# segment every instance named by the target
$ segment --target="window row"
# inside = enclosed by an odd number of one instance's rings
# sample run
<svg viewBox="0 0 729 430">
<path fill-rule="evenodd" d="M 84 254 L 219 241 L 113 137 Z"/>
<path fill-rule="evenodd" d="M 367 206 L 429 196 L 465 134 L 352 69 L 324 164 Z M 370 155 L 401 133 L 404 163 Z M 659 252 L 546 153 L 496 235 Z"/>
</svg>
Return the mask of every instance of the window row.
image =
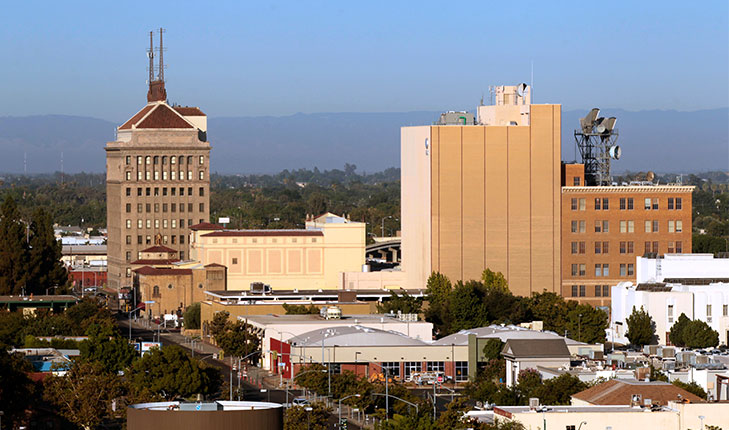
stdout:
<svg viewBox="0 0 729 430">
<path fill-rule="evenodd" d="M 137 245 L 153 245 L 153 240 L 152 236 L 148 235 L 144 236 L 140 235 L 137 235 Z M 168 236 L 164 235 L 162 238 L 163 244 L 177 244 L 178 235 L 170 235 L 168 243 Z M 126 244 L 131 246 L 132 242 L 132 235 L 126 235 Z M 185 235 L 179 235 L 179 244 L 185 244 Z"/>
<path fill-rule="evenodd" d="M 169 172 L 169 177 L 167 171 L 162 171 L 160 176 L 160 171 L 144 171 L 141 170 L 137 171 L 136 180 L 140 181 L 144 180 L 149 181 L 153 180 L 156 181 L 162 180 L 164 181 L 169 180 L 173 181 L 180 180 L 180 181 L 184 180 L 193 181 L 193 170 L 187 170 L 187 176 L 185 179 L 185 171 L 181 170 L 179 172 L 179 176 L 177 176 L 177 172 L 173 170 Z M 132 181 L 133 175 L 133 171 L 125 171 L 125 177 L 126 181 Z M 199 180 L 205 180 L 205 174 L 204 170 L 199 170 L 198 175 Z"/>
<path fill-rule="evenodd" d="M 147 188 L 136 187 L 136 196 L 160 196 L 160 191 L 162 196 L 168 196 L 168 187 L 145 187 Z M 177 196 L 178 192 L 178 187 L 169 187 L 169 196 Z M 132 187 L 126 187 L 125 192 L 126 196 L 128 197 L 132 196 Z M 186 188 L 184 187 L 179 187 L 179 196 L 184 198 Z M 205 187 L 199 187 L 198 191 L 198 195 L 202 197 L 205 195 Z M 193 187 L 187 187 L 187 196 L 193 196 Z"/>
<path fill-rule="evenodd" d="M 635 222 L 632 220 L 619 220 L 619 229 L 620 233 L 635 233 Z M 610 229 L 610 222 L 607 220 L 595 220 L 594 225 L 594 233 L 609 233 Z M 683 227 L 682 220 L 667 220 L 667 231 L 670 233 L 678 233 L 683 232 Z M 657 220 L 644 220 L 644 232 L 649 233 L 656 233 L 660 231 L 660 222 Z M 586 226 L 584 220 L 571 220 L 571 233 L 585 233 Z"/>
<path fill-rule="evenodd" d="M 136 156 L 137 165 L 160 165 L 158 164 L 167 165 L 169 160 L 169 165 L 182 164 L 193 165 L 194 156 L 181 156 Z M 131 155 L 127 155 L 125 159 L 126 165 L 131 165 L 133 158 Z M 198 164 L 203 166 L 206 158 L 201 154 L 198 158 Z"/>
<path fill-rule="evenodd" d="M 132 251 L 128 250 L 127 250 L 125 254 L 126 262 L 128 263 L 132 262 Z M 127 277 L 131 277 L 131 269 L 129 266 L 126 271 Z M 180 260 L 184 260 L 185 256 L 185 255 L 184 251 L 180 251 Z M 141 252 L 138 252 L 136 258 L 137 260 L 141 259 Z"/>
<path fill-rule="evenodd" d="M 596 197 L 594 200 L 594 210 L 610 210 L 609 198 L 603 197 Z M 667 199 L 667 209 L 672 210 L 682 210 L 682 197 L 672 197 Z M 658 210 L 660 200 L 657 196 L 653 198 L 644 198 L 644 210 Z M 571 198 L 571 210 L 578 210 L 582 211 L 586 210 L 586 198 Z M 634 210 L 634 198 L 619 198 L 619 206 L 620 210 Z"/>
<path fill-rule="evenodd" d="M 160 220 L 158 219 L 153 220 L 149 219 L 144 220 L 142 219 L 137 219 L 137 228 L 140 229 L 144 228 L 151 229 L 153 224 L 155 229 L 164 228 L 177 228 L 177 220 L 173 219 L 169 220 L 169 224 L 167 219 Z M 133 225 L 132 219 L 126 219 L 126 228 L 131 229 Z M 185 228 L 185 219 L 179 219 L 179 228 Z M 187 228 L 193 225 L 193 219 L 187 219 Z M 205 219 L 200 219 L 198 223 L 203 223 Z"/>
<path fill-rule="evenodd" d="M 610 285 L 594 285 L 594 297 L 610 297 Z M 585 297 L 587 289 L 585 285 L 571 285 L 571 297 Z"/>
<path fill-rule="evenodd" d="M 154 213 L 160 213 L 160 206 L 163 213 L 171 212 L 174 213 L 178 211 L 178 208 L 180 213 L 185 213 L 185 203 L 153 203 L 155 204 L 147 203 L 137 203 L 137 213 L 152 213 L 152 208 Z M 205 207 L 205 203 L 198 203 L 198 212 L 204 212 Z M 132 203 L 126 203 L 126 213 L 132 213 Z M 187 203 L 187 212 L 193 212 L 193 203 Z"/>
<path fill-rule="evenodd" d="M 401 371 L 400 362 L 381 362 L 382 369 L 387 369 L 387 374 L 391 377 L 408 380 L 416 374 L 424 371 L 433 372 L 441 372 L 445 374 L 445 362 L 427 362 L 424 370 L 423 362 L 417 361 L 413 362 L 402 362 L 402 367 L 403 373 L 401 376 Z M 468 380 L 468 361 L 457 361 L 454 363 L 455 377 L 455 382 L 461 382 Z M 339 372 L 333 369 L 334 374 Z"/>
</svg>

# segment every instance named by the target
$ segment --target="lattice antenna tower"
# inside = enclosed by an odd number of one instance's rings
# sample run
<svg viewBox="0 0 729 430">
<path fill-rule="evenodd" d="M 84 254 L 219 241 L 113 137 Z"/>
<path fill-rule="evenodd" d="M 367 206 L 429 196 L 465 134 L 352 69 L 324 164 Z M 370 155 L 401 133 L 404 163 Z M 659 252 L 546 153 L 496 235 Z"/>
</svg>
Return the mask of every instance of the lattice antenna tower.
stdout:
<svg viewBox="0 0 729 430">
<path fill-rule="evenodd" d="M 164 50 L 163 43 L 163 34 L 166 30 L 160 26 L 159 30 L 159 37 L 160 41 L 159 48 L 159 63 L 158 76 L 158 80 L 164 82 L 164 69 L 165 69 L 163 57 Z"/>
<path fill-rule="evenodd" d="M 150 45 L 149 49 L 147 53 L 149 61 L 148 72 L 149 76 L 148 77 L 148 85 L 154 80 L 154 62 L 155 52 L 153 42 L 153 33 L 151 30 L 149 34 L 150 38 Z"/>
<path fill-rule="evenodd" d="M 574 131 L 575 141 L 585 168 L 585 184 L 589 186 L 602 185 L 610 185 L 612 181 L 610 168 L 611 160 L 618 160 L 621 155 L 621 149 L 616 143 L 619 134 L 615 127 L 616 117 L 598 117 L 600 110 L 594 107 L 584 118 L 580 118 L 580 129 Z"/>
</svg>

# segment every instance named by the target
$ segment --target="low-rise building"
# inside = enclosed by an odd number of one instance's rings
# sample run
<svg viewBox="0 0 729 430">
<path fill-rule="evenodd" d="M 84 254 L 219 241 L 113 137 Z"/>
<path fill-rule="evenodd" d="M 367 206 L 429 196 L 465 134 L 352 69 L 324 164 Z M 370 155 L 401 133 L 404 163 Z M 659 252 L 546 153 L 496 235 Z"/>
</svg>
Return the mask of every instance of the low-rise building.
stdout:
<svg viewBox="0 0 729 430">
<path fill-rule="evenodd" d="M 570 402 L 575 406 L 594 405 L 632 405 L 637 406 L 666 405 L 671 401 L 688 401 L 692 403 L 699 403 L 705 401 L 694 394 L 668 382 L 656 381 L 647 381 L 612 379 L 589 388 L 573 395 Z"/>
<path fill-rule="evenodd" d="M 343 216 L 326 213 L 317 217 L 307 217 L 305 229 L 249 230 L 229 230 L 217 225 L 205 223 L 192 226 L 190 242 L 191 258 L 204 264 L 221 264 L 228 267 L 228 289 L 240 291 L 249 290 L 251 283 L 262 283 L 276 290 L 302 290 L 339 289 L 343 272 L 360 272 L 365 262 L 365 223 L 355 222 Z"/>
<path fill-rule="evenodd" d="M 703 321 L 719 333 L 719 342 L 729 346 L 729 258 L 715 258 L 709 254 L 690 254 L 686 255 L 668 255 L 661 258 L 650 258 L 638 257 L 635 262 L 640 271 L 636 282 L 622 282 L 612 287 L 611 328 L 614 332 L 616 342 L 627 342 L 625 335 L 627 328 L 626 320 L 634 308 L 638 309 L 643 308 L 652 318 L 656 325 L 656 335 L 660 344 L 669 344 L 668 333 L 675 322 L 682 313 L 690 319 Z"/>
<path fill-rule="evenodd" d="M 518 383 L 519 373 L 524 370 L 529 369 L 537 370 L 538 367 L 561 368 L 570 365 L 571 355 L 564 340 L 562 339 L 511 339 L 506 341 L 501 353 L 506 362 L 506 386 L 510 387 Z"/>
<path fill-rule="evenodd" d="M 495 420 L 521 423 L 528 429 L 598 429 L 621 430 L 647 429 L 678 430 L 700 429 L 711 425 L 721 429 L 729 420 L 729 403 L 693 403 L 674 401 L 669 401 L 666 406 L 654 407 L 643 407 L 626 405 L 534 406 L 496 406 L 490 411 L 473 410 L 467 413 L 468 418 L 491 423 Z"/>
</svg>

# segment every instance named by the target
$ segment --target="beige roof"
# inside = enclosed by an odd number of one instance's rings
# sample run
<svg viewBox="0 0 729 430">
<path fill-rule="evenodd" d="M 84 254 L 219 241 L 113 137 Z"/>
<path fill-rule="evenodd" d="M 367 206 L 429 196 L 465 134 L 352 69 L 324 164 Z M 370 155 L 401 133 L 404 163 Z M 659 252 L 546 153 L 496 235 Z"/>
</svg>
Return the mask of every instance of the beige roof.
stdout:
<svg viewBox="0 0 729 430">
<path fill-rule="evenodd" d="M 515 358 L 564 358 L 569 359 L 571 355 L 564 340 L 562 339 L 511 339 L 507 341 L 502 350 L 502 355 Z"/>
<path fill-rule="evenodd" d="M 693 402 L 704 402 L 701 398 L 685 390 L 667 382 L 655 381 L 648 382 L 633 380 L 625 380 L 613 379 L 597 385 L 575 394 L 571 397 L 596 405 L 631 405 L 632 395 L 641 395 L 641 402 L 650 399 L 652 404 L 667 405 L 668 401 L 683 399 Z"/>
</svg>

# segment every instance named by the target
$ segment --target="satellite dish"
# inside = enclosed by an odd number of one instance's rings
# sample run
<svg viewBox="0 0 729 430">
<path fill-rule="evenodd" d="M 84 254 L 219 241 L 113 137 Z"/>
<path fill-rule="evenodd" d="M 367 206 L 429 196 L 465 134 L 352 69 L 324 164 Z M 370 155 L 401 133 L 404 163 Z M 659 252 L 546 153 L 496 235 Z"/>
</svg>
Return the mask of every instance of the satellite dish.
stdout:
<svg viewBox="0 0 729 430">
<path fill-rule="evenodd" d="M 606 124 L 606 118 L 601 117 L 597 119 L 597 124 L 596 129 L 597 133 L 603 134 L 607 131 Z"/>
<path fill-rule="evenodd" d="M 655 177 L 655 173 L 651 171 L 648 171 L 646 175 L 646 180 L 650 182 L 652 182 L 653 181 Z"/>
<path fill-rule="evenodd" d="M 611 147 L 610 146 L 609 153 L 610 157 L 616 160 L 619 160 L 621 156 L 621 152 L 622 152 L 620 147 L 621 146 L 615 145 Z"/>
<path fill-rule="evenodd" d="M 516 86 L 516 92 L 519 97 L 524 97 L 527 87 L 528 87 L 526 83 L 522 83 Z"/>
</svg>

